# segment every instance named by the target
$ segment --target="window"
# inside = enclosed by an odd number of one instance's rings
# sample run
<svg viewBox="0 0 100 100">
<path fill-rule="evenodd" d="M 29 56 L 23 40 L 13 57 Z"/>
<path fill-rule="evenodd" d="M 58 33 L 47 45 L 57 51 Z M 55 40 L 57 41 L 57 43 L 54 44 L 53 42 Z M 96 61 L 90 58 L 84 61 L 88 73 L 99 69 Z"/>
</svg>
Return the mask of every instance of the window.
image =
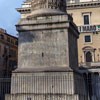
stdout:
<svg viewBox="0 0 100 100">
<path fill-rule="evenodd" d="M 4 39 L 4 35 L 1 34 L 0 37 L 2 39 Z"/>
<path fill-rule="evenodd" d="M 10 42 L 10 38 L 8 37 L 7 36 L 7 41 Z"/>
<path fill-rule="evenodd" d="M 11 57 L 16 57 L 16 51 L 11 49 L 10 48 L 9 55 Z"/>
<path fill-rule="evenodd" d="M 92 54 L 89 50 L 86 54 L 86 62 L 92 62 Z"/>
<path fill-rule="evenodd" d="M 91 12 L 87 12 L 89 13 L 82 13 L 83 19 L 83 24 L 86 25 L 90 25 L 90 18 Z"/>
<path fill-rule="evenodd" d="M 11 38 L 11 43 L 14 44 L 14 40 L 12 39 Z"/>
<path fill-rule="evenodd" d="M 18 41 L 15 41 L 15 45 L 18 45 Z"/>
<path fill-rule="evenodd" d="M 90 35 L 87 35 L 84 37 L 85 39 L 84 38 L 85 42 L 92 42 L 91 37 Z"/>
<path fill-rule="evenodd" d="M 84 15 L 84 25 L 89 25 L 89 15 Z"/>
<path fill-rule="evenodd" d="M 95 50 L 97 49 L 90 46 L 84 46 L 86 47 L 82 48 L 84 55 L 83 60 L 85 61 L 82 61 L 87 63 L 85 64 L 89 66 L 91 66 L 89 65 L 91 64 L 86 62 L 95 62 Z"/>
</svg>

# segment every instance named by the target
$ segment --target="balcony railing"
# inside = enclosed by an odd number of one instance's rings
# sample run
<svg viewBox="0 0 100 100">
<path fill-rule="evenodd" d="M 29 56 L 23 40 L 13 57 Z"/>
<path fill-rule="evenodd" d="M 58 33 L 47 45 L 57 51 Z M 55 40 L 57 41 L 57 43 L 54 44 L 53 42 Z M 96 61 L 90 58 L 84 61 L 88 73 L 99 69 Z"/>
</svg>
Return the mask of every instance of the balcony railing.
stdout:
<svg viewBox="0 0 100 100">
<path fill-rule="evenodd" d="M 83 62 L 79 63 L 79 66 L 82 67 L 92 68 L 95 67 L 93 68 L 97 67 L 100 67 L 100 62 Z"/>
<path fill-rule="evenodd" d="M 89 32 L 93 32 L 94 33 L 100 31 L 100 25 L 84 25 L 82 26 L 78 26 L 78 30 L 80 33 Z"/>
</svg>

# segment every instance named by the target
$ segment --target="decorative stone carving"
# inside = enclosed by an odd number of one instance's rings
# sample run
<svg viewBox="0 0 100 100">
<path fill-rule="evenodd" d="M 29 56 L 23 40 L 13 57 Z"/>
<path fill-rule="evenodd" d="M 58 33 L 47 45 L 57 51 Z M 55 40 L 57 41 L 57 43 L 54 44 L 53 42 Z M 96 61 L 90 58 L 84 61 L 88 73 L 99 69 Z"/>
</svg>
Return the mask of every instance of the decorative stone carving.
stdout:
<svg viewBox="0 0 100 100">
<path fill-rule="evenodd" d="M 32 3 L 32 9 L 35 10 L 42 8 L 48 8 L 53 9 L 57 9 L 62 11 L 66 11 L 66 0 L 33 0 Z"/>
<path fill-rule="evenodd" d="M 45 8 L 46 2 L 46 0 L 33 0 L 32 3 L 32 9 L 34 10 L 42 8 Z"/>
</svg>

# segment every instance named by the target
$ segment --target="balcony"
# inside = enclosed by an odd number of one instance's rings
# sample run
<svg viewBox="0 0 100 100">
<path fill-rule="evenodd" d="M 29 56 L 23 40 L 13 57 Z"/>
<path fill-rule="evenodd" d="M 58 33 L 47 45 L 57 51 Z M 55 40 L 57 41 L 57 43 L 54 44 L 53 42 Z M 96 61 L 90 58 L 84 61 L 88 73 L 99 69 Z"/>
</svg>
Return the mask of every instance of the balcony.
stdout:
<svg viewBox="0 0 100 100">
<path fill-rule="evenodd" d="M 78 26 L 78 31 L 81 33 L 90 32 L 95 33 L 100 32 L 100 25 L 85 25 L 81 26 Z"/>
<path fill-rule="evenodd" d="M 83 63 L 79 63 L 80 68 L 81 67 L 91 68 L 95 67 L 93 68 L 97 67 L 100 67 L 100 62 L 81 62 Z"/>
</svg>

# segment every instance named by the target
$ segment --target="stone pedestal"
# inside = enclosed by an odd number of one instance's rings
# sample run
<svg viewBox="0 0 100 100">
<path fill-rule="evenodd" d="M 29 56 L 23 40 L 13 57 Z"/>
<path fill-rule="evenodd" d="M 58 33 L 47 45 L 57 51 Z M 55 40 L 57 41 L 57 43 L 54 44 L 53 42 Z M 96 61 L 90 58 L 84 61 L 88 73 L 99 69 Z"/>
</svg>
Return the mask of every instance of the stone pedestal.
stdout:
<svg viewBox="0 0 100 100">
<path fill-rule="evenodd" d="M 33 0 L 32 3 L 31 13 L 30 14 L 26 14 L 22 20 L 21 18 L 19 22 L 16 26 L 19 33 L 19 39 L 18 60 L 18 66 L 17 70 L 14 71 L 12 75 L 11 88 L 11 95 L 6 96 L 7 99 L 7 97 L 11 100 L 87 100 L 84 79 L 81 74 L 77 71 L 78 67 L 77 45 L 77 38 L 79 37 L 79 33 L 76 26 L 75 25 L 71 16 L 69 16 L 66 12 L 65 0 L 44 0 L 45 3 L 42 3 L 41 0 L 37 0 L 39 2 L 34 2 L 35 0 Z M 20 11 L 23 11 L 24 7 L 23 9 Z M 28 11 L 25 12 L 28 13 Z M 81 87 L 82 84 L 82 89 Z"/>
<path fill-rule="evenodd" d="M 52 100 L 50 99 L 55 100 L 87 100 L 87 97 L 85 87 L 86 89 L 83 77 L 78 72 L 74 72 L 71 70 L 66 70 L 68 71 L 56 72 L 35 72 L 29 71 L 19 72 L 13 73 L 11 86 L 11 94 L 13 95 L 6 95 L 7 100 Z"/>
</svg>

